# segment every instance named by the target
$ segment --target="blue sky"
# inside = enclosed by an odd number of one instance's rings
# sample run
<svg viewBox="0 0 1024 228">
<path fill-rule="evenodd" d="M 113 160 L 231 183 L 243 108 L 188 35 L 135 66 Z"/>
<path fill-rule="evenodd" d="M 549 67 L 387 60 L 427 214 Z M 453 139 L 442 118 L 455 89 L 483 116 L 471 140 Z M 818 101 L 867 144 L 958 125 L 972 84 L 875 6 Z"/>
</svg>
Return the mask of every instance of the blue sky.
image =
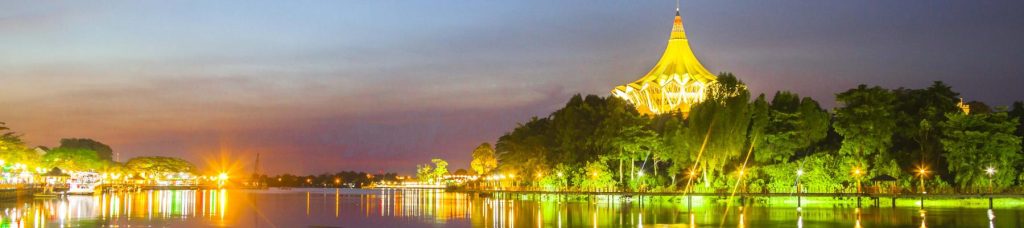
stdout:
<svg viewBox="0 0 1024 228">
<path fill-rule="evenodd" d="M 668 37 L 675 3 L 671 1 L 144 1 L 102 2 L 4 1 L 0 3 L 0 109 L 0 120 L 21 133 L 34 145 L 55 146 L 62 137 L 90 137 L 110 144 L 125 158 L 147 155 L 182 156 L 203 166 L 227 154 L 247 165 L 256 151 L 274 163 L 265 168 L 270 172 L 314 173 L 338 170 L 394 171 L 409 172 L 434 156 L 450 160 L 454 167 L 467 167 L 471 149 L 481 142 L 490 142 L 531 116 L 549 114 L 575 93 L 606 95 L 613 86 L 630 82 L 645 73 L 657 61 Z M 704 64 L 713 72 L 734 72 L 756 93 L 790 90 L 834 106 L 833 95 L 859 84 L 919 88 L 939 79 L 949 83 L 966 98 L 1003 106 L 1024 97 L 1019 87 L 1024 84 L 1024 1 L 683 1 L 682 15 L 691 44 Z"/>
</svg>

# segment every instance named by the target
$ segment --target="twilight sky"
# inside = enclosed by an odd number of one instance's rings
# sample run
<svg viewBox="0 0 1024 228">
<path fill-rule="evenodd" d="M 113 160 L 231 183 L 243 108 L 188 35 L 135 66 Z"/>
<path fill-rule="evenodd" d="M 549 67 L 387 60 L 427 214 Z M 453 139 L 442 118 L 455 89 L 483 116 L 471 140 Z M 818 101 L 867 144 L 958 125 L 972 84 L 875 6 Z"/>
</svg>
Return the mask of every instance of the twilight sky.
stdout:
<svg viewBox="0 0 1024 228">
<path fill-rule="evenodd" d="M 346 170 L 414 172 L 415 165 L 436 157 L 447 159 L 455 169 L 468 167 L 470 151 L 480 142 L 490 142 L 531 116 L 549 114 L 575 93 L 607 95 L 613 86 L 630 82 L 648 71 L 661 55 L 671 27 L 675 1 L 346 1 L 342 2 L 292 1 L 140 1 L 108 2 L 0 1 L 0 121 L 24 135 L 31 145 L 56 146 L 61 137 L 89 137 L 111 145 L 123 161 L 130 157 L 155 155 L 184 157 L 200 166 L 218 166 L 222 157 L 229 157 L 240 171 L 249 170 L 255 153 L 261 152 L 267 173 L 313 173 Z M 832 108 L 835 94 L 860 84 L 920 88 L 936 80 L 947 81 L 966 98 L 1003 106 L 1024 96 L 1024 1 L 683 1 L 681 11 L 690 42 L 706 67 L 715 72 L 734 72 L 757 94 L 788 90 L 813 97 Z"/>
</svg>

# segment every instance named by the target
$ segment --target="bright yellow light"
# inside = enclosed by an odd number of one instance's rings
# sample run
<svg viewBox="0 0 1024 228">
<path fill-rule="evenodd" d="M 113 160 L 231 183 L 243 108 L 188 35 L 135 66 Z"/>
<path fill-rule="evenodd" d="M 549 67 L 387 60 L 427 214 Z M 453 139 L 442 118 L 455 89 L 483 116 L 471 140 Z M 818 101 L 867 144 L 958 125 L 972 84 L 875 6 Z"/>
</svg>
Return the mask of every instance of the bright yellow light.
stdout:
<svg viewBox="0 0 1024 228">
<path fill-rule="evenodd" d="M 687 39 L 679 16 L 677 16 L 674 23 L 668 44 L 661 58 L 648 73 L 639 79 L 629 84 L 618 86 L 611 91 L 612 95 L 628 101 L 642 114 L 659 114 L 673 112 L 682 112 L 685 116 L 689 111 L 692 105 L 702 102 L 705 98 L 705 91 L 707 87 L 715 84 L 717 77 L 709 71 L 702 65 L 694 54 Z"/>
<path fill-rule="evenodd" d="M 640 171 L 636 174 L 641 177 L 645 175 L 644 174 L 642 171 Z"/>
<path fill-rule="evenodd" d="M 996 170 L 992 167 L 988 167 L 985 171 L 987 174 L 991 176 L 995 174 Z"/>
<path fill-rule="evenodd" d="M 862 172 L 860 168 L 854 168 L 853 173 L 854 175 L 859 177 L 860 175 L 861 177 Z"/>
<path fill-rule="evenodd" d="M 802 173 L 804 173 L 802 169 L 798 169 L 796 172 L 797 176 L 800 176 L 804 174 Z"/>
<path fill-rule="evenodd" d="M 223 172 L 218 175 L 218 179 L 223 181 L 228 179 L 228 174 Z"/>
<path fill-rule="evenodd" d="M 558 172 L 557 175 L 559 177 L 563 177 L 564 174 L 562 172 Z"/>
</svg>

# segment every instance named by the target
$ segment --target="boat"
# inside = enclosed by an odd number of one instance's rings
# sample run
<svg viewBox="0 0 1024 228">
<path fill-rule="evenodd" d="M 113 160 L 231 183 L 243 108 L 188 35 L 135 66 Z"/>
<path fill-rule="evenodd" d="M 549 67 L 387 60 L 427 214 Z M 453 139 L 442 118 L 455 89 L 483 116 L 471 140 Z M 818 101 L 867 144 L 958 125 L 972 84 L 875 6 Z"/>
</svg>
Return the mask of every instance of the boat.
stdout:
<svg viewBox="0 0 1024 228">
<path fill-rule="evenodd" d="M 69 185 L 69 188 L 66 193 L 69 194 L 93 194 L 96 190 L 102 183 L 102 179 L 98 173 L 90 172 L 77 172 L 72 174 L 68 181 Z"/>
</svg>

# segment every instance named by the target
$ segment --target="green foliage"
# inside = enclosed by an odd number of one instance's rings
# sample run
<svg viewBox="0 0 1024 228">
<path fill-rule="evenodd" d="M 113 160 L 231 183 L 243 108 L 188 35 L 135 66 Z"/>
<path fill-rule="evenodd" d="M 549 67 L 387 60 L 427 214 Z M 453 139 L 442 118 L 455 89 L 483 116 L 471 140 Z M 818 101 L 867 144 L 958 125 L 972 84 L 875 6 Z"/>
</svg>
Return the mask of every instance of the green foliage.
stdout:
<svg viewBox="0 0 1024 228">
<path fill-rule="evenodd" d="M 573 173 L 574 169 L 564 164 L 559 164 L 552 169 L 550 173 L 543 174 L 537 184 L 539 186 L 548 191 L 560 190 L 568 187 L 569 179 Z"/>
<path fill-rule="evenodd" d="M 435 181 L 434 173 L 432 169 L 433 169 L 431 165 L 427 164 L 425 165 L 417 165 L 417 179 L 421 181 L 431 182 Z"/>
<path fill-rule="evenodd" d="M 614 175 L 607 166 L 607 161 L 600 159 L 595 161 L 587 162 L 583 169 L 577 172 L 574 172 L 574 185 L 585 190 L 595 191 L 610 190 L 615 187 L 616 183 L 614 179 Z"/>
<path fill-rule="evenodd" d="M 940 124 L 944 133 L 941 142 L 947 152 L 945 156 L 949 163 L 949 170 L 955 173 L 954 183 L 960 187 L 978 188 L 987 186 L 988 176 L 983 170 L 990 167 L 997 170 L 992 179 L 997 186 L 1008 186 L 1013 183 L 1018 171 L 1014 167 L 1021 159 L 1021 137 L 1013 134 L 1019 124 L 1017 120 L 1009 118 L 1007 112 L 995 112 L 993 113 L 973 114 L 969 115 L 959 114 L 946 114 L 948 120 Z"/>
<path fill-rule="evenodd" d="M 796 188 L 796 170 L 803 169 L 800 182 L 804 192 L 853 192 L 859 178 L 866 186 L 871 178 L 883 175 L 893 176 L 898 181 L 886 183 L 909 190 L 915 186 L 913 173 L 908 172 L 917 165 L 931 166 L 932 173 L 926 184 L 934 192 L 951 191 L 949 177 L 956 176 L 955 185 L 963 187 L 977 187 L 986 180 L 975 163 L 996 163 L 998 184 L 1009 186 L 1016 180 L 1024 181 L 1024 174 L 1018 175 L 1017 170 L 1024 169 L 1024 159 L 1019 159 L 1021 139 L 1024 128 L 1018 121 L 1024 117 L 1024 104 L 1016 103 L 1010 114 L 990 114 L 981 106 L 968 117 L 971 121 L 950 118 L 951 114 L 961 113 L 956 105 L 958 93 L 939 81 L 924 89 L 887 89 L 862 85 L 836 95 L 839 105 L 831 115 L 813 99 L 785 91 L 777 92 L 769 101 L 763 94 L 752 100 L 746 86 L 732 74 L 722 74 L 716 83 L 707 87 L 705 101 L 692 106 L 689 113 L 671 113 L 643 117 L 622 99 L 575 95 L 563 107 L 545 118 L 535 117 L 502 136 L 494 146 L 500 172 L 520 174 L 527 186 L 538 186 L 549 190 L 565 188 L 587 190 L 620 188 L 674 190 L 686 183 L 692 170 L 695 175 L 694 190 L 703 192 L 726 191 L 738 185 L 738 167 L 744 165 L 745 152 L 753 148 L 743 183 L 748 192 L 794 192 Z M 863 173 L 855 176 L 854 168 Z M 636 175 L 641 169 L 646 175 Z M 563 171 L 563 176 L 552 175 Z"/>
<path fill-rule="evenodd" d="M 434 163 L 433 176 L 435 179 L 439 179 L 444 177 L 444 176 L 449 174 L 449 172 L 447 168 L 448 164 L 448 162 L 442 159 L 435 158 L 430 161 Z"/>
<path fill-rule="evenodd" d="M 895 110 L 897 115 L 895 119 L 897 127 L 893 138 L 892 155 L 892 160 L 896 160 L 903 170 L 913 170 L 916 166 L 927 164 L 933 167 L 934 174 L 941 176 L 947 175 L 946 162 L 942 154 L 942 147 L 939 141 L 942 133 L 938 125 L 946 119 L 946 114 L 961 112 L 960 108 L 956 106 L 959 94 L 953 91 L 951 87 L 941 82 L 935 82 L 930 86 L 923 89 L 910 89 L 900 88 L 892 91 L 896 97 Z"/>
<path fill-rule="evenodd" d="M 441 180 L 444 176 L 450 174 L 447 168 L 448 162 L 442 159 L 435 158 L 431 160 L 432 166 L 430 164 L 418 165 L 417 168 L 417 180 L 433 183 Z"/>
<path fill-rule="evenodd" d="M 887 150 L 891 143 L 896 127 L 894 108 L 895 97 L 891 91 L 877 86 L 869 88 L 865 85 L 861 85 L 854 89 L 838 94 L 836 99 L 842 106 L 835 109 L 835 117 L 834 130 L 843 137 L 840 154 L 853 157 L 851 166 L 861 167 L 867 170 L 871 170 L 867 158 L 880 156 L 888 158 Z"/>
<path fill-rule="evenodd" d="M 552 132 L 550 119 L 546 118 L 541 119 L 534 117 L 528 122 L 520 125 L 511 132 L 500 137 L 496 145 L 496 152 L 500 169 L 513 171 L 519 173 L 529 173 L 542 172 L 548 164 L 555 163 L 548 157 L 554 150 L 554 143 L 551 136 Z"/>
<path fill-rule="evenodd" d="M 493 169 L 497 167 L 497 159 L 495 155 L 495 150 L 487 143 L 483 143 L 472 151 L 472 157 L 471 166 L 472 170 L 481 175 L 485 174 L 489 172 Z"/>
<path fill-rule="evenodd" d="M 195 166 L 189 162 L 179 158 L 156 156 L 150 157 L 137 157 L 129 160 L 124 164 L 128 169 L 138 173 L 178 173 L 180 172 L 191 173 L 195 171 Z"/>
<path fill-rule="evenodd" d="M 753 128 L 763 132 L 763 142 L 758 144 L 757 151 L 755 158 L 758 162 L 784 162 L 795 156 L 798 150 L 807 148 L 824 139 L 828 130 L 828 123 L 830 116 L 825 110 L 821 109 L 818 103 L 812 99 L 806 98 L 801 99 L 799 95 L 783 91 L 775 94 L 770 106 L 765 107 L 761 96 L 755 103 L 755 121 Z"/>
<path fill-rule="evenodd" d="M 745 85 L 731 74 L 723 74 L 718 77 L 718 82 L 708 87 L 705 101 L 692 107 L 688 120 L 686 137 L 689 145 L 695 145 L 689 157 L 695 161 L 706 136 L 709 139 L 704 152 L 701 156 L 701 169 L 713 175 L 703 175 L 706 181 L 714 182 L 713 178 L 717 172 L 722 172 L 725 166 L 733 159 L 740 157 L 747 145 L 749 127 L 751 119 L 751 109 L 748 103 L 750 96 Z"/>
<path fill-rule="evenodd" d="M 95 152 L 100 160 L 109 161 L 113 161 L 113 152 L 111 148 L 107 145 L 97 141 L 91 139 L 83 138 L 66 138 L 60 140 L 60 145 L 58 148 L 70 149 L 79 150 L 90 150 Z"/>
<path fill-rule="evenodd" d="M 39 163 L 41 157 L 31 149 L 25 146 L 24 142 L 21 138 L 21 134 L 12 131 L 2 122 L 0 122 L 0 160 L 3 160 L 7 164 L 12 164 L 19 163 L 29 165 L 35 165 Z"/>
<path fill-rule="evenodd" d="M 43 157 L 43 164 L 48 168 L 59 168 L 66 171 L 99 171 L 103 170 L 108 166 L 108 162 L 100 159 L 100 158 L 96 151 L 80 148 L 72 148 L 58 147 L 47 152 Z"/>
</svg>

